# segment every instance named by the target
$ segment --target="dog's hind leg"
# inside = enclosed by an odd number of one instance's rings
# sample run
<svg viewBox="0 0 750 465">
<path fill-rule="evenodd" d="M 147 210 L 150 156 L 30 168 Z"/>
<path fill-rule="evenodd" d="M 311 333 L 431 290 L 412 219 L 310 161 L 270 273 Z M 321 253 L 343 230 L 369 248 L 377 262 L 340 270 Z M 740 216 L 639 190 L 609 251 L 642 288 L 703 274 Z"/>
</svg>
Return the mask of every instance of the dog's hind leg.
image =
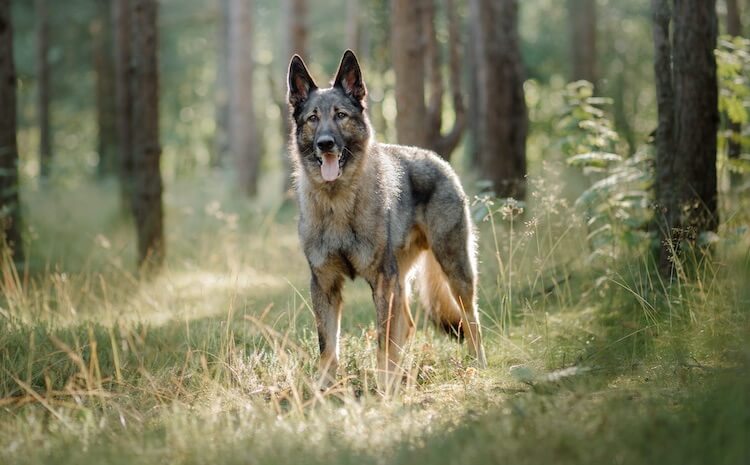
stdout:
<svg viewBox="0 0 750 465">
<path fill-rule="evenodd" d="M 341 292 L 344 277 L 327 273 L 313 273 L 311 284 L 311 293 L 313 308 L 316 320 L 320 352 L 319 371 L 319 388 L 324 389 L 334 384 L 338 365 L 340 322 L 343 304 Z"/>
<path fill-rule="evenodd" d="M 434 234 L 430 237 L 432 253 L 442 269 L 444 275 L 461 316 L 460 324 L 465 338 L 468 342 L 470 352 L 475 356 L 480 367 L 486 367 L 486 358 L 484 350 L 476 300 L 476 286 L 477 276 L 475 260 L 473 256 L 474 250 L 473 232 L 468 218 L 462 218 L 461 222 L 441 231 L 437 230 L 440 234 Z"/>
</svg>

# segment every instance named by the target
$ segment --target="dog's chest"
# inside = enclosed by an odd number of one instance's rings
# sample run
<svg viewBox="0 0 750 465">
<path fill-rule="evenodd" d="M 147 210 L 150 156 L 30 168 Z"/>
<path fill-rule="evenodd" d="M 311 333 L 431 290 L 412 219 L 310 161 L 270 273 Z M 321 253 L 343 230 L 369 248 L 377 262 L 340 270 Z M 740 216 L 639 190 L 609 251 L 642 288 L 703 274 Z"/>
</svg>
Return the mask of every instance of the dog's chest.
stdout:
<svg viewBox="0 0 750 465">
<path fill-rule="evenodd" d="M 307 258 L 313 268 L 323 268 L 329 265 L 334 264 L 345 270 L 346 274 L 352 275 L 356 274 L 363 275 L 374 264 L 377 254 L 379 238 L 383 236 L 385 228 L 382 221 L 378 224 L 368 219 L 366 214 L 356 215 L 338 217 L 333 215 L 309 219 L 300 226 Z"/>
</svg>

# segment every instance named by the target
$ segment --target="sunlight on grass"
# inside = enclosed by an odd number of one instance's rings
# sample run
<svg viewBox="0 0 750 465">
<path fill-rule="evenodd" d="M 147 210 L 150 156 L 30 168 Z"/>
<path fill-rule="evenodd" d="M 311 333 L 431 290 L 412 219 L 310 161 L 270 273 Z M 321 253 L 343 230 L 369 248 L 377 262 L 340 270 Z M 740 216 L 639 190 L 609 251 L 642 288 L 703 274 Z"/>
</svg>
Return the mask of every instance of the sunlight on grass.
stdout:
<svg viewBox="0 0 750 465">
<path fill-rule="evenodd" d="M 741 457 L 737 439 L 748 419 L 746 408 L 737 408 L 746 392 L 750 354 L 747 350 L 750 265 L 750 239 L 742 230 L 747 214 L 736 214 L 723 229 L 712 261 L 701 260 L 693 273 L 668 290 L 638 251 L 591 264 L 581 215 L 563 199 L 549 178 L 539 179 L 524 213 L 509 211 L 505 205 L 490 205 L 480 226 L 480 301 L 490 368 L 476 371 L 464 348 L 428 327 L 418 333 L 403 364 L 407 375 L 398 397 L 385 400 L 376 394 L 374 313 L 368 285 L 360 281 L 346 285 L 339 383 L 324 393 L 315 388 L 317 340 L 308 297 L 308 272 L 296 238 L 294 212 L 272 203 L 254 207 L 222 190 L 198 193 L 172 185 L 166 211 L 170 224 L 170 258 L 165 271 L 152 282 L 141 282 L 132 271 L 130 225 L 116 216 L 81 215 L 86 235 L 59 222 L 83 202 L 91 211 L 116 211 L 116 191 L 110 186 L 82 186 L 80 190 L 58 190 L 55 209 L 32 194 L 34 234 L 28 270 L 2 267 L 0 314 L 0 463 L 374 463 L 466 463 L 470 462 L 551 463 L 631 463 L 719 463 L 713 459 Z M 668 451 L 650 446 L 653 437 L 677 442 Z M 706 448 L 696 451 L 692 444 L 705 436 Z"/>
</svg>

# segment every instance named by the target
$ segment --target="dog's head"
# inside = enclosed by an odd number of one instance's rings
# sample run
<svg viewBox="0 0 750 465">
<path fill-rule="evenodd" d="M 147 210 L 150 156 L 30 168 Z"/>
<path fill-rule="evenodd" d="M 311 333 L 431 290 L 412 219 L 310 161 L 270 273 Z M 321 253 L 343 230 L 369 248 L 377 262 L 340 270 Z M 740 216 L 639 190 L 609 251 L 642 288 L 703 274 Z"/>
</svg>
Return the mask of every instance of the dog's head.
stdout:
<svg viewBox="0 0 750 465">
<path fill-rule="evenodd" d="M 366 89 L 358 62 L 353 52 L 348 49 L 343 55 L 338 71 L 331 87 L 319 90 L 302 60 L 297 54 L 291 59 L 288 75 L 288 98 L 294 124 L 293 142 L 296 146 L 300 166 L 315 183 L 332 183 L 345 178 L 361 163 L 370 139 L 370 126 L 365 111 Z"/>
</svg>

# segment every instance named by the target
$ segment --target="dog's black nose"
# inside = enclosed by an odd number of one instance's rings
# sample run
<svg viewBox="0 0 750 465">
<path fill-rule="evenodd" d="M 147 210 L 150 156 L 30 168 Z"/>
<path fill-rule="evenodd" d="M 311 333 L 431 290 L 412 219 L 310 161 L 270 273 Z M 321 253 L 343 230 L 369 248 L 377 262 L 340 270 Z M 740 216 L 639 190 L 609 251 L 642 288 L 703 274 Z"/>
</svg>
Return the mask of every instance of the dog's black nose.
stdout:
<svg viewBox="0 0 750 465">
<path fill-rule="evenodd" d="M 335 143 L 333 137 L 329 136 L 321 136 L 316 143 L 317 146 L 321 151 L 326 152 L 331 151 L 334 147 Z"/>
</svg>

